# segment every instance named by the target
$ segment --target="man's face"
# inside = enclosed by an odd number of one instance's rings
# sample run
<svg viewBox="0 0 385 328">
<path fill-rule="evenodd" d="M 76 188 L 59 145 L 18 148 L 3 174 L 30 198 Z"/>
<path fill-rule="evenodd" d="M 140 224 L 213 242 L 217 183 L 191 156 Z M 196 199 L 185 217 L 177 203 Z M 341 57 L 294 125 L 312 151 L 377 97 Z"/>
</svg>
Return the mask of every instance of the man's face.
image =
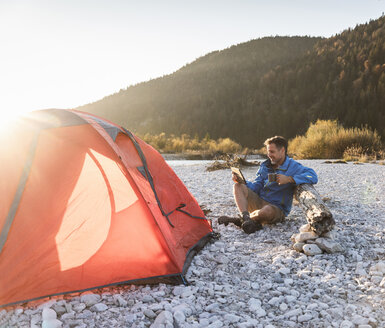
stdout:
<svg viewBox="0 0 385 328">
<path fill-rule="evenodd" d="M 285 155 L 285 148 L 283 147 L 280 148 L 276 146 L 277 145 L 273 143 L 267 145 L 267 155 L 273 165 L 279 164 L 278 165 L 284 164 L 283 163 L 284 161 L 286 156 Z"/>
</svg>

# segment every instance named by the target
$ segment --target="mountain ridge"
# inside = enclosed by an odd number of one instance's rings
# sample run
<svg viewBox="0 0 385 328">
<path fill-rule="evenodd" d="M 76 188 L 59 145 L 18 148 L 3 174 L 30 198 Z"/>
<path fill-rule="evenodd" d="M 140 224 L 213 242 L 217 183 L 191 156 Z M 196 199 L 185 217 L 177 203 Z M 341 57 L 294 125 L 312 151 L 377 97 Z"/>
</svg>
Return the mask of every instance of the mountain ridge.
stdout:
<svg viewBox="0 0 385 328">
<path fill-rule="evenodd" d="M 186 133 L 202 137 L 208 133 L 214 138 L 229 137 L 247 146 L 259 144 L 268 136 L 279 134 L 291 138 L 305 131 L 309 124 L 317 119 L 336 119 L 348 127 L 366 125 L 377 130 L 383 135 L 381 124 L 385 122 L 385 17 L 378 19 L 345 31 L 330 38 L 298 37 L 269 37 L 253 40 L 209 53 L 186 65 L 174 73 L 129 87 L 95 102 L 78 108 L 107 118 L 120 124 L 137 133 L 158 133 L 162 132 L 178 134 Z"/>
</svg>

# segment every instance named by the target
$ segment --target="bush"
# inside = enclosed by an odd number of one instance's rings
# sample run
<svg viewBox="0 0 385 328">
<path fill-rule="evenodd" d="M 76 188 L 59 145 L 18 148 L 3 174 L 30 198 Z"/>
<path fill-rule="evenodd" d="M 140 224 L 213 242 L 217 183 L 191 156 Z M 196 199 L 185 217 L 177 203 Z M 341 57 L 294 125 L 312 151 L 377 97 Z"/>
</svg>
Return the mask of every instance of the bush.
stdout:
<svg viewBox="0 0 385 328">
<path fill-rule="evenodd" d="M 201 141 L 197 135 L 193 138 L 186 134 L 179 136 L 172 135 L 168 136 L 163 133 L 156 135 L 151 135 L 147 133 L 141 138 L 146 142 L 153 146 L 157 150 L 164 153 L 200 152 L 219 153 L 236 153 L 242 151 L 242 146 L 229 138 L 221 138 L 217 140 L 212 140 L 207 134 Z"/>
<path fill-rule="evenodd" d="M 296 158 L 303 159 L 330 159 L 341 158 L 349 155 L 350 153 L 359 151 L 363 152 L 367 155 L 375 154 L 381 151 L 382 147 L 381 139 L 377 132 L 371 130 L 366 127 L 345 129 L 335 120 L 319 120 L 315 123 L 311 124 L 304 136 L 298 136 L 289 141 L 289 145 L 288 152 Z"/>
</svg>

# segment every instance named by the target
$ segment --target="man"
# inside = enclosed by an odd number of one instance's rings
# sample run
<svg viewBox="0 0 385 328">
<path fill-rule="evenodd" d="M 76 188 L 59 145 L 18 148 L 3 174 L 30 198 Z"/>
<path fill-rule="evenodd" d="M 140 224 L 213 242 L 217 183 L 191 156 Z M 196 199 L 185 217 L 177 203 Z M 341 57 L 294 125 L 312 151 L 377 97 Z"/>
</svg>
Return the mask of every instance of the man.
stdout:
<svg viewBox="0 0 385 328">
<path fill-rule="evenodd" d="M 246 181 L 246 185 L 237 175 L 233 173 L 232 178 L 234 182 L 234 196 L 236 204 L 240 213 L 240 218 L 235 218 L 223 216 L 218 219 L 218 223 L 227 225 L 231 222 L 242 228 L 248 234 L 256 231 L 262 229 L 262 224 L 272 224 L 282 221 L 289 213 L 291 209 L 293 196 L 296 185 L 307 183 L 314 184 L 318 182 L 317 176 L 314 170 L 304 166 L 287 156 L 287 150 L 288 144 L 285 138 L 280 136 L 276 136 L 266 140 L 264 144 L 266 147 L 268 159 L 261 164 L 254 181 Z"/>
</svg>

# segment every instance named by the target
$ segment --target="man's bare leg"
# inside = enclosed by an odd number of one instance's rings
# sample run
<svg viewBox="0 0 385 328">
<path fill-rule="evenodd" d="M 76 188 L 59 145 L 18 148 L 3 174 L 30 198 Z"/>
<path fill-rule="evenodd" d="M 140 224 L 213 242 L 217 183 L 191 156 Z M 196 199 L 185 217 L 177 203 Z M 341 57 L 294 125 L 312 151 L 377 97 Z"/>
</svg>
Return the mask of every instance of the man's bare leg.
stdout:
<svg viewBox="0 0 385 328">
<path fill-rule="evenodd" d="M 250 218 L 251 216 L 251 219 L 262 224 L 267 224 L 272 223 L 275 219 L 275 211 L 273 207 L 269 205 L 265 205 L 259 210 L 257 210 L 251 213 Z"/>
<path fill-rule="evenodd" d="M 248 189 L 246 185 L 244 184 L 239 183 L 235 183 L 233 189 L 234 199 L 240 213 L 248 212 L 248 200 L 247 202 L 248 194 Z"/>
<path fill-rule="evenodd" d="M 242 217 L 241 221 L 242 223 L 241 227 L 247 234 L 252 233 L 262 228 L 261 224 L 257 221 L 251 220 L 250 215 L 248 211 L 248 196 L 249 190 L 245 184 L 235 183 L 233 191 L 234 195 L 235 202 Z"/>
</svg>

